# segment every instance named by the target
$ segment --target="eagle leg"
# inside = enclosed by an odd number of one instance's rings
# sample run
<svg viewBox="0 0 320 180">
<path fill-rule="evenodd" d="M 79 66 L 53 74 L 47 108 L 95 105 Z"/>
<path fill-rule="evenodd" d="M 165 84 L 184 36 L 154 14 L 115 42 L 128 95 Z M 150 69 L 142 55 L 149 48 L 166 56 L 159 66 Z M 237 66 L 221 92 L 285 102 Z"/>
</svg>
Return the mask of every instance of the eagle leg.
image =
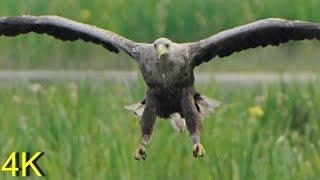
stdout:
<svg viewBox="0 0 320 180">
<path fill-rule="evenodd" d="M 200 142 L 200 133 L 202 126 L 201 117 L 198 111 L 194 101 L 195 101 L 194 97 L 195 91 L 194 87 L 189 87 L 182 90 L 181 106 L 182 112 L 185 119 L 188 130 L 190 133 L 190 137 L 192 141 L 193 145 L 193 156 L 196 158 L 204 156 L 205 152 L 205 151 L 203 147 Z"/>
<path fill-rule="evenodd" d="M 139 146 L 135 151 L 134 155 L 134 159 L 139 160 L 143 159 L 144 160 L 145 160 L 147 156 L 146 152 L 146 148 L 149 143 L 150 143 L 154 125 L 155 123 L 156 118 L 156 114 L 155 99 L 152 91 L 148 89 L 147 94 L 145 107 L 141 118 L 141 130 L 142 136 L 141 141 Z"/>
</svg>

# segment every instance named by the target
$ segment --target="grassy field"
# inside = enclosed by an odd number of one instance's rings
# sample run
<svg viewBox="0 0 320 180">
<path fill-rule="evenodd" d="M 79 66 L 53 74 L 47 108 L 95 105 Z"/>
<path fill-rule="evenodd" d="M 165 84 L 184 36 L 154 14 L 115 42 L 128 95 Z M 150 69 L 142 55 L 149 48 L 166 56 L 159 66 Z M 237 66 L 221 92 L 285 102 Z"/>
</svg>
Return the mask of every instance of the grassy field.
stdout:
<svg viewBox="0 0 320 180">
<path fill-rule="evenodd" d="M 219 31 L 264 18 L 275 17 L 320 22 L 320 14 L 318 10 L 320 0 L 246 0 L 242 1 L 236 0 L 223 1 L 219 0 L 204 0 L 200 1 L 188 0 L 164 0 L 158 1 L 152 0 L 148 1 L 140 0 L 133 2 L 129 0 L 76 0 L 50 0 L 46 1 L 36 0 L 2 0 L 0 4 L 0 16 L 9 16 L 27 14 L 37 15 L 54 14 L 63 16 L 111 30 L 139 42 L 152 42 L 160 36 L 168 37 L 177 42 L 193 41 L 205 38 Z M 123 55 L 119 56 L 111 54 L 100 47 L 80 42 L 74 43 L 65 43 L 54 40 L 50 37 L 31 35 L 12 39 L 0 37 L 0 69 L 76 69 L 135 69 L 133 61 L 128 61 L 128 56 Z M 214 71 L 225 70 L 236 71 L 255 70 L 286 71 L 306 71 L 311 70 L 320 71 L 314 67 L 319 67 L 319 42 L 295 44 L 284 46 L 280 49 L 267 48 L 266 50 L 251 51 L 227 58 L 231 62 L 211 64 L 205 68 Z"/>
<path fill-rule="evenodd" d="M 320 81 L 302 84 L 286 84 L 280 82 L 276 84 L 243 86 L 208 84 L 203 84 L 197 89 L 203 94 L 221 101 L 223 105 L 216 113 L 205 120 L 202 138 L 207 153 L 205 157 L 195 160 L 192 156 L 192 150 L 188 132 L 179 133 L 175 132 L 168 121 L 159 119 L 156 124 L 154 136 L 148 151 L 148 160 L 140 162 L 134 161 L 132 155 L 139 142 L 139 119 L 123 109 L 124 105 L 135 103 L 144 97 L 145 87 L 141 79 L 133 84 L 122 82 L 111 84 L 107 82 L 84 80 L 77 82 L 62 81 L 58 82 L 13 81 L 13 83 L 0 82 L 0 167 L 12 151 L 45 152 L 38 162 L 48 179 L 235 179 L 317 179 L 320 175 L 320 113 Z M 111 30 L 139 42 L 152 42 L 160 36 L 168 37 L 177 42 L 192 41 L 207 37 L 222 30 L 264 18 L 275 17 L 320 22 L 320 0 L 231 0 L 227 1 L 215 0 L 196 1 L 192 0 L 135 0 L 46 0 L 1 0 L 0 5 L 0 16 L 56 14 Z M 49 37 L 32 34 L 15 38 L 0 37 L 0 70 L 15 69 L 72 69 L 95 70 L 115 69 L 124 70 L 137 70 L 136 63 L 123 53 L 119 55 L 112 54 L 100 47 L 82 42 L 69 43 L 61 42 Z M 312 72 L 319 73 L 320 61 L 319 41 L 293 43 L 277 48 L 271 47 L 246 51 L 201 66 L 198 70 L 211 72 L 240 71 Z M 12 179 L 9 173 L 0 172 L 0 179 Z"/>
<path fill-rule="evenodd" d="M 0 102 L 0 162 L 2 163 L 11 151 L 28 151 L 32 153 L 40 150 L 46 153 L 37 161 L 49 179 L 116 179 L 292 179 L 317 179 L 320 175 L 320 130 L 320 116 L 318 112 L 320 107 L 320 82 L 316 82 L 304 84 L 290 84 L 256 85 L 248 87 L 224 85 L 218 87 L 214 84 L 201 85 L 198 89 L 202 93 L 223 102 L 223 106 L 213 115 L 205 120 L 202 139 L 207 153 L 204 158 L 196 160 L 192 158 L 192 151 L 187 132 L 179 133 L 175 132 L 168 121 L 161 120 L 157 121 L 154 137 L 148 152 L 148 160 L 140 162 L 134 161 L 132 157 L 133 151 L 138 144 L 139 136 L 138 119 L 121 107 L 139 101 L 144 95 L 144 84 L 140 81 L 132 85 L 122 82 L 111 84 L 104 82 L 92 82 L 84 80 L 76 83 L 67 82 L 53 83 L 43 83 L 21 82 L 17 85 L 1 85 Z M 256 106 L 262 109 L 263 115 L 258 115 L 248 109 Z M 11 179 L 8 173 L 0 173 L 1 179 Z"/>
</svg>

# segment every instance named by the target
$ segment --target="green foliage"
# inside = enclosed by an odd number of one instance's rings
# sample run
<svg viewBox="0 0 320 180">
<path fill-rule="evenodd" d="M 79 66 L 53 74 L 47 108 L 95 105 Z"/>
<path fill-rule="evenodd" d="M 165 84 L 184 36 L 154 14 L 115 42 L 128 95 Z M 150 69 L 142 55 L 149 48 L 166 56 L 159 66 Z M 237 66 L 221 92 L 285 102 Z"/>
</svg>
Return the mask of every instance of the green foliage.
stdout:
<svg viewBox="0 0 320 180">
<path fill-rule="evenodd" d="M 203 0 L 199 1 L 189 0 L 163 0 L 159 1 L 153 0 L 138 0 L 134 1 L 124 0 L 77 0 L 49 0 L 45 1 L 37 0 L 2 0 L 0 4 L 0 16 L 7 16 L 27 14 L 37 15 L 54 14 L 64 16 L 76 20 L 96 25 L 113 31 L 139 42 L 152 42 L 160 36 L 166 36 L 177 42 L 193 41 L 207 37 L 222 30 L 264 18 L 274 17 L 305 20 L 319 22 L 320 16 L 318 9 L 320 1 L 316 0 L 247 0 L 243 1 L 235 0 L 222 1 L 218 0 Z M 101 48 L 81 42 L 73 44 L 55 41 L 50 37 L 41 37 L 37 35 L 30 35 L 9 40 L 9 38 L 0 38 L 0 67 L 6 69 L 36 68 L 57 69 L 88 69 L 133 69 L 134 63 L 127 61 L 128 57 L 112 55 Z M 222 69 L 231 70 L 253 69 L 260 68 L 281 70 L 285 69 L 294 70 L 298 67 L 302 70 L 314 69 L 319 64 L 317 60 L 319 53 L 312 51 L 308 63 L 294 62 L 288 63 L 290 57 L 282 49 L 273 51 L 269 48 L 265 51 L 247 54 L 240 59 L 246 59 L 253 57 L 254 61 L 241 61 L 235 66 L 219 66 L 214 71 Z M 267 58 L 259 58 L 266 54 L 276 54 L 270 64 L 260 62 L 268 62 Z M 288 67 L 280 68 L 276 66 L 279 61 L 283 64 L 287 64 Z M 307 52 L 300 50 L 304 56 Z M 290 48 L 290 53 L 296 49 Z M 236 55 L 232 60 L 238 59 Z M 308 48 L 313 47 L 309 43 Z M 214 67 L 209 65 L 209 69 Z"/>
<path fill-rule="evenodd" d="M 207 153 L 204 158 L 196 160 L 192 158 L 192 147 L 187 132 L 179 133 L 175 132 L 168 121 L 159 119 L 156 124 L 154 137 L 148 151 L 148 157 L 146 161 L 138 162 L 132 159 L 133 151 L 137 146 L 140 138 L 138 119 L 123 109 L 124 105 L 136 102 L 144 97 L 144 88 L 140 80 L 137 84 L 113 83 L 84 81 L 76 83 L 67 82 L 32 84 L 28 82 L 21 82 L 17 85 L 1 86 L 0 123 L 0 160 L 3 161 L 11 151 L 44 151 L 45 155 L 39 160 L 39 164 L 50 179 L 198 179 L 316 179 L 320 174 L 320 148 L 319 143 L 320 133 L 319 110 L 320 104 L 319 82 L 287 85 L 283 83 L 260 86 L 238 86 L 220 85 L 218 89 L 215 84 L 201 85 L 199 91 L 208 96 L 222 101 L 223 105 L 215 114 L 205 119 L 202 140 Z M 249 113 L 248 108 L 259 107 L 264 111 L 264 116 L 255 116 Z M 9 174 L 5 175 L 1 173 L 0 177 L 10 179 Z"/>
</svg>

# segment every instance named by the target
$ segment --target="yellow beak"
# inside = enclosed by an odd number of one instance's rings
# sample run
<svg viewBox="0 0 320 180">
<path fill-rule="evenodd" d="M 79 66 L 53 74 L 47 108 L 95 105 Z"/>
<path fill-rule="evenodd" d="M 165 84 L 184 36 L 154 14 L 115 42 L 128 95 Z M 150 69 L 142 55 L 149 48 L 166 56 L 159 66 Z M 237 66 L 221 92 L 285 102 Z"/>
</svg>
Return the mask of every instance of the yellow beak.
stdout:
<svg viewBox="0 0 320 180">
<path fill-rule="evenodd" d="M 167 53 L 168 50 L 167 49 L 165 46 L 160 44 L 156 49 L 156 55 L 158 60 L 160 60 L 161 56 Z"/>
</svg>

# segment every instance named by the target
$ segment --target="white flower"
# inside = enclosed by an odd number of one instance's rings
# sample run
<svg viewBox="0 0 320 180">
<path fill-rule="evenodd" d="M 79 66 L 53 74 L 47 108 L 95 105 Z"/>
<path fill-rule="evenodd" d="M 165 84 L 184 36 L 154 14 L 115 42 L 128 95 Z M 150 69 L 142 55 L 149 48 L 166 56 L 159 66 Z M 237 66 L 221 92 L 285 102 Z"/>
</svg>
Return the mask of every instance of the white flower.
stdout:
<svg viewBox="0 0 320 180">
<path fill-rule="evenodd" d="M 279 144 L 285 141 L 285 135 L 281 135 L 281 137 L 280 135 L 276 141 L 277 144 Z"/>
<path fill-rule="evenodd" d="M 31 84 L 29 87 L 29 88 L 33 93 L 37 93 L 43 90 L 43 86 L 42 88 L 41 84 L 37 83 L 33 83 L 35 84 Z"/>
<path fill-rule="evenodd" d="M 77 84 L 73 82 L 74 83 L 70 83 L 70 97 L 71 101 L 75 107 L 78 103 L 78 88 Z"/>
<path fill-rule="evenodd" d="M 15 94 L 12 98 L 12 101 L 15 103 L 20 104 L 22 101 L 21 97 L 20 97 L 16 95 Z"/>
</svg>

